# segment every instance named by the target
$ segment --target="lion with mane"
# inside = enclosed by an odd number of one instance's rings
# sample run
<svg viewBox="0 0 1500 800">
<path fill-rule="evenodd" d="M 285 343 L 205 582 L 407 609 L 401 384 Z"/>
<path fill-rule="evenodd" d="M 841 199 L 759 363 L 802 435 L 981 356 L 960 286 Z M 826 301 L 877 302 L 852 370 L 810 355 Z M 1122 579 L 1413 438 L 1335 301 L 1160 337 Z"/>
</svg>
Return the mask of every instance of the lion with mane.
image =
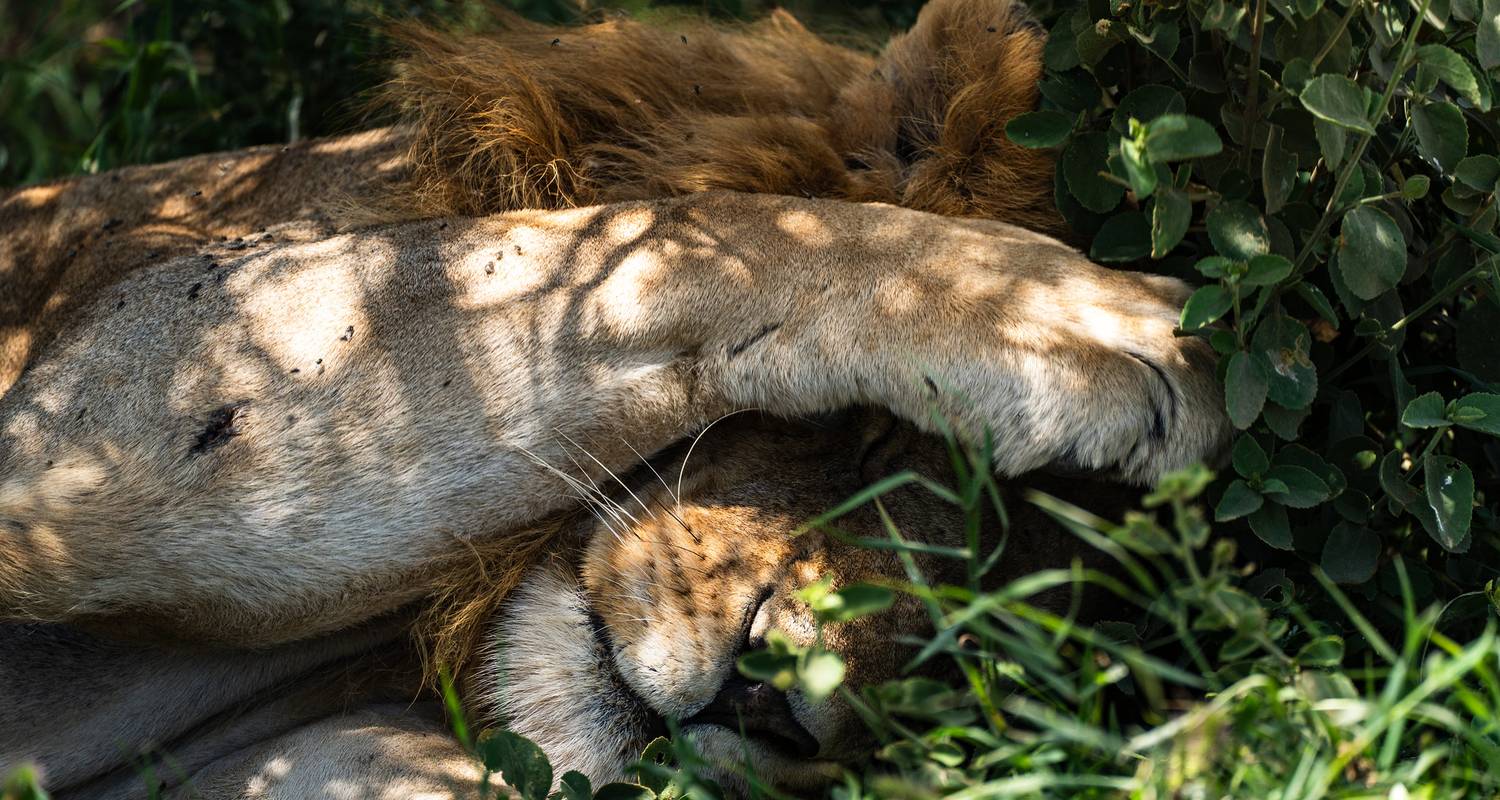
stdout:
<svg viewBox="0 0 1500 800">
<path fill-rule="evenodd" d="M 805 645 L 816 628 L 795 590 L 827 573 L 842 583 L 903 579 L 899 560 L 799 526 L 875 480 L 906 468 L 941 477 L 953 468 L 932 414 L 967 436 L 991 429 L 1007 494 L 1027 484 L 1112 507 L 1131 493 L 1104 478 L 1138 484 L 1221 451 L 1228 430 L 1210 351 L 1172 332 L 1186 288 L 1170 279 L 1099 269 L 1058 241 L 1048 157 L 1007 142 L 1004 123 L 1035 105 L 1043 34 L 1010 0 L 936 0 L 876 58 L 823 41 L 783 12 L 743 28 L 694 23 L 655 27 L 623 19 L 553 28 L 501 14 L 496 30 L 476 35 L 398 25 L 405 49 L 383 98 L 403 115 L 397 126 L 335 139 L 204 156 L 15 191 L 0 197 L 0 277 L 0 653 L 0 767 L 36 760 L 59 797 L 463 796 L 482 776 L 427 694 L 437 665 L 454 671 L 467 712 L 535 739 L 557 767 L 614 780 L 674 718 L 732 792 L 746 789 L 737 764 L 748 757 L 761 779 L 797 792 L 822 786 L 878 743 L 840 697 L 821 703 L 739 677 L 734 661 L 774 629 Z M 908 654 L 892 643 L 931 628 L 922 604 L 902 597 L 890 612 L 823 630 L 855 688 L 898 677 Z M 1016 506 L 993 584 L 1083 555 L 1037 511 Z M 962 547 L 961 510 L 910 486 L 884 499 L 893 521 L 918 542 Z M 838 522 L 854 537 L 884 537 L 885 520 L 864 508 Z M 950 559 L 916 557 L 929 581 L 963 582 Z"/>
</svg>

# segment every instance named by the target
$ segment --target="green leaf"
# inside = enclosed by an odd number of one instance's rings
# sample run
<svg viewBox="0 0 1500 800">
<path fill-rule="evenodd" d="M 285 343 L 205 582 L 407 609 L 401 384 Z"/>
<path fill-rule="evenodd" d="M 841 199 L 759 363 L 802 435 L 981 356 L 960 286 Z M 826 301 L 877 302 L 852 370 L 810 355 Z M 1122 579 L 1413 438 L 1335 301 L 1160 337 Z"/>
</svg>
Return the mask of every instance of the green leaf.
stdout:
<svg viewBox="0 0 1500 800">
<path fill-rule="evenodd" d="M 1221 522 L 1233 520 L 1247 515 L 1258 510 L 1264 503 L 1263 497 L 1242 480 L 1235 480 L 1227 488 L 1215 510 L 1215 520 Z"/>
<path fill-rule="evenodd" d="M 1151 226 L 1143 213 L 1126 211 L 1109 217 L 1096 235 L 1090 250 L 1090 256 L 1093 260 L 1103 262 L 1126 262 L 1146 257 L 1151 251 Z"/>
<path fill-rule="evenodd" d="M 839 654 L 829 651 L 818 651 L 810 654 L 804 663 L 799 668 L 800 685 L 804 693 L 813 704 L 822 703 L 842 682 L 845 671 L 844 661 Z"/>
<path fill-rule="evenodd" d="M 1309 357 L 1311 337 L 1305 325 L 1284 314 L 1273 314 L 1256 327 L 1252 343 L 1257 354 L 1265 359 L 1269 384 L 1268 400 L 1289 410 L 1296 411 L 1306 408 L 1317 395 L 1318 374 Z M 1268 419 L 1271 411 L 1269 406 L 1264 412 Z"/>
<path fill-rule="evenodd" d="M 1329 668 L 1341 666 L 1345 650 L 1343 638 L 1336 636 L 1330 635 L 1316 638 L 1300 648 L 1294 659 L 1303 667 L 1320 667 Z M 1328 550 L 1325 544 L 1325 555 Z"/>
<path fill-rule="evenodd" d="M 1453 172 L 1456 179 L 1474 190 L 1487 194 L 1494 192 L 1500 182 L 1500 159 L 1488 154 L 1465 157 L 1456 166 Z"/>
<path fill-rule="evenodd" d="M 1249 260 L 1246 273 L 1240 278 L 1240 284 L 1244 286 L 1266 286 L 1275 285 L 1290 275 L 1293 268 L 1292 262 L 1282 256 L 1271 254 L 1254 256 Z"/>
<path fill-rule="evenodd" d="M 1033 149 L 1050 148 L 1060 145 L 1072 132 L 1075 122 L 1074 116 L 1055 111 L 1041 110 L 1022 114 L 1012 118 L 1005 128 L 1007 136 L 1010 140 L 1024 147 Z"/>
<path fill-rule="evenodd" d="M 1329 578 L 1339 583 L 1356 584 L 1370 580 L 1375 574 L 1381 548 L 1380 539 L 1376 534 L 1366 528 L 1342 521 L 1333 528 L 1324 544 L 1320 565 Z"/>
<path fill-rule="evenodd" d="M 1476 52 L 1481 67 L 1490 72 L 1500 66 L 1500 0 L 1484 0 L 1482 10 L 1477 20 L 1478 24 L 1476 35 Z"/>
<path fill-rule="evenodd" d="M 1222 141 L 1211 124 L 1197 117 L 1183 114 L 1166 114 L 1149 123 L 1145 142 L 1147 151 L 1154 161 L 1172 161 L 1205 157 L 1218 154 L 1223 148 Z"/>
<path fill-rule="evenodd" d="M 1314 119 L 1314 133 L 1321 154 L 1327 168 L 1331 170 L 1339 167 L 1345 155 L 1348 135 L 1344 129 L 1320 119 Z"/>
<path fill-rule="evenodd" d="M 1164 189 L 1155 193 L 1151 224 L 1151 257 L 1162 258 L 1168 253 L 1181 241 L 1189 226 L 1191 215 L 1191 203 L 1185 191 L 1174 189 Z"/>
<path fill-rule="evenodd" d="M 814 609 L 816 615 L 822 622 L 847 622 L 871 614 L 883 611 L 894 603 L 894 594 L 891 590 L 881 586 L 863 583 L 854 583 L 824 597 Z"/>
<path fill-rule="evenodd" d="M 1423 463 L 1427 502 L 1436 518 L 1436 529 L 1430 531 L 1439 544 L 1449 551 L 1458 551 L 1468 535 L 1473 511 L 1474 481 L 1470 468 L 1463 462 L 1453 457 L 1433 454 L 1425 457 Z"/>
<path fill-rule="evenodd" d="M 1429 44 L 1417 48 L 1417 57 L 1420 64 L 1434 73 L 1440 80 L 1451 88 L 1458 94 L 1477 106 L 1480 102 L 1477 80 L 1467 62 L 1456 52 L 1441 44 Z"/>
<path fill-rule="evenodd" d="M 1461 427 L 1500 437 L 1500 394 L 1482 393 L 1473 393 L 1454 401 L 1447 410 L 1447 417 Z"/>
<path fill-rule="evenodd" d="M 1275 503 L 1266 503 L 1258 510 L 1249 515 L 1248 521 L 1254 534 L 1271 547 L 1282 550 L 1292 550 L 1293 543 L 1286 507 Z"/>
<path fill-rule="evenodd" d="M 1434 161 L 1446 172 L 1451 172 L 1467 152 L 1468 140 L 1467 128 L 1462 111 L 1455 105 L 1445 102 L 1433 102 L 1415 106 L 1412 110 L 1412 119 L 1417 135 L 1419 150 Z"/>
<path fill-rule="evenodd" d="M 1121 99 L 1111 118 L 1111 126 L 1121 134 L 1129 134 L 1128 121 L 1133 118 L 1143 123 L 1149 123 L 1161 116 L 1170 113 L 1180 114 L 1186 110 L 1186 104 L 1180 92 L 1171 87 L 1159 84 L 1148 84 L 1135 89 Z"/>
<path fill-rule="evenodd" d="M 1238 261 L 1245 261 L 1269 251 L 1270 235 L 1263 218 L 1254 207 L 1243 201 L 1226 201 L 1218 204 L 1206 219 L 1209 235 L 1218 253 Z"/>
<path fill-rule="evenodd" d="M 1158 175 L 1155 167 L 1135 140 L 1130 138 L 1122 138 L 1120 144 L 1119 161 L 1138 200 L 1144 200 L 1154 192 L 1158 184 Z"/>
<path fill-rule="evenodd" d="M 559 789 L 557 796 L 564 800 L 591 800 L 593 793 L 592 787 L 588 777 L 579 772 L 570 770 L 563 775 L 559 782 Z"/>
<path fill-rule="evenodd" d="M 1375 131 L 1369 120 L 1367 91 L 1352 80 L 1340 74 L 1322 74 L 1311 79 L 1300 94 L 1301 103 L 1318 118 L 1335 125 L 1362 133 L 1373 135 Z"/>
<path fill-rule="evenodd" d="M 1232 464 L 1237 474 L 1245 478 L 1255 478 L 1264 473 L 1270 466 L 1270 460 L 1265 451 L 1254 437 L 1248 434 L 1243 434 L 1237 440 L 1232 450 Z"/>
<path fill-rule="evenodd" d="M 1402 198 L 1409 202 L 1421 199 L 1427 195 L 1430 185 L 1430 179 L 1424 175 L 1414 175 L 1407 178 L 1402 185 L 1401 192 Z"/>
<path fill-rule="evenodd" d="M 1330 490 L 1324 480 L 1309 470 L 1302 467 L 1289 465 L 1274 465 L 1263 474 L 1266 481 L 1277 480 L 1287 487 L 1285 491 L 1266 492 L 1267 496 L 1285 506 L 1301 509 L 1312 508 L 1330 497 Z"/>
<path fill-rule="evenodd" d="M 1089 132 L 1075 135 L 1064 150 L 1061 159 L 1061 168 L 1069 190 L 1082 206 L 1091 211 L 1102 213 L 1112 210 L 1120 201 L 1124 194 L 1124 188 L 1103 177 L 1100 173 L 1107 172 L 1108 138 L 1103 132 Z"/>
<path fill-rule="evenodd" d="M 1225 286 L 1215 284 L 1200 288 L 1191 295 L 1185 304 L 1181 315 L 1179 327 L 1184 330 L 1195 330 L 1215 321 L 1230 309 L 1233 303 L 1233 295 Z"/>
<path fill-rule="evenodd" d="M 1268 380 L 1263 367 L 1251 354 L 1241 351 L 1231 356 L 1225 378 L 1225 392 L 1227 411 L 1232 422 L 1236 428 L 1242 430 L 1249 427 L 1261 414 L 1268 392 Z M 1253 473 L 1242 473 L 1248 477 Z"/>
<path fill-rule="evenodd" d="M 1437 392 L 1429 392 L 1413 399 L 1407 405 L 1401 417 L 1401 423 L 1407 427 L 1418 428 L 1432 428 L 1447 427 L 1453 424 L 1445 418 L 1443 397 Z"/>
<path fill-rule="evenodd" d="M 1298 159 L 1296 154 L 1285 149 L 1282 142 L 1284 133 L 1280 126 L 1270 125 L 1266 145 L 1263 153 L 1262 170 L 1263 189 L 1266 203 L 1265 214 L 1274 215 L 1282 209 L 1295 187 L 1298 164 Z"/>
<path fill-rule="evenodd" d="M 479 740 L 478 747 L 480 757 L 487 769 L 500 774 L 505 784 L 525 800 L 545 800 L 551 788 L 553 771 L 548 759 L 540 747 L 524 737 L 506 730 L 496 730 Z"/>
<path fill-rule="evenodd" d="M 1358 298 L 1371 301 L 1395 286 L 1406 272 L 1406 242 L 1398 225 L 1386 212 L 1372 206 L 1361 205 L 1348 212 L 1342 222 L 1338 255 L 1338 267 L 1347 286 Z"/>
</svg>

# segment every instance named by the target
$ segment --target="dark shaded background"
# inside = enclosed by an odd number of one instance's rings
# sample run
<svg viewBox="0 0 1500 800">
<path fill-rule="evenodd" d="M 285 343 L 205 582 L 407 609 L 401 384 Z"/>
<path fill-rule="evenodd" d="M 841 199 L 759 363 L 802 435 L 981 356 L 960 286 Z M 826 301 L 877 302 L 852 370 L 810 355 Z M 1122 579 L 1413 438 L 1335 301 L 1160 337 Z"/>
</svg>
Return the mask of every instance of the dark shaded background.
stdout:
<svg viewBox="0 0 1500 800">
<path fill-rule="evenodd" d="M 343 132 L 374 122 L 361 117 L 359 97 L 381 81 L 388 44 L 380 34 L 382 19 L 418 17 L 471 27 L 484 25 L 488 14 L 483 0 L 73 0 L 0 0 L 0 187 L 192 154 Z M 503 4 L 535 19 L 556 22 L 585 19 L 619 9 L 638 15 L 702 14 L 727 20 L 756 18 L 780 4 L 826 35 L 870 49 L 913 20 L 921 0 L 700 0 L 696 3 L 660 0 L 505 0 Z"/>
</svg>

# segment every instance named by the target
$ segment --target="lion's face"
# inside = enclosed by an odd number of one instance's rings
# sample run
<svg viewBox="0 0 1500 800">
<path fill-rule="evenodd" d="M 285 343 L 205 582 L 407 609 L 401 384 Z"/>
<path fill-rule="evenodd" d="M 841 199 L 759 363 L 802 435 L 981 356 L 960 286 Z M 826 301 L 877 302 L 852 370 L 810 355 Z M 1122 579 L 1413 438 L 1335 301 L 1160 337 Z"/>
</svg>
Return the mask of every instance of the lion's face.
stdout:
<svg viewBox="0 0 1500 800">
<path fill-rule="evenodd" d="M 948 473 L 946 446 L 880 414 L 860 414 L 821 424 L 774 423 L 743 417 L 710 430 L 692 451 L 679 497 L 675 496 L 686 444 L 623 478 L 577 548 L 545 558 L 502 607 L 466 685 L 471 701 L 511 729 L 541 744 L 558 770 L 577 769 L 597 780 L 619 777 L 672 717 L 708 760 L 733 766 L 749 756 L 758 778 L 793 789 L 827 781 L 839 773 L 839 765 L 869 753 L 875 742 L 853 709 L 837 694 L 817 705 L 795 690 L 786 694 L 740 676 L 735 660 L 776 628 L 803 646 L 814 642 L 816 621 L 795 592 L 827 574 L 839 585 L 857 581 L 904 581 L 906 573 L 894 553 L 861 548 L 819 531 L 793 535 L 800 525 L 881 477 L 906 469 L 940 478 Z M 901 596 L 891 611 L 824 628 L 823 642 L 847 663 L 846 684 L 854 689 L 899 677 L 915 650 L 909 642 L 931 630 L 928 611 L 914 598 Z M 922 489 L 898 490 L 884 501 L 903 537 L 916 541 L 960 547 L 964 522 L 958 509 Z M 1028 541 L 1005 559 L 1000 572 L 1013 576 L 1044 562 L 1066 565 L 1074 547 L 1058 531 L 1052 541 Z M 839 530 L 859 537 L 887 538 L 876 511 L 867 507 L 839 520 Z M 954 559 L 917 557 L 916 564 L 929 581 L 962 583 L 964 564 Z M 1039 514 L 1022 512 L 1017 523 L 1035 525 Z M 732 769 L 717 776 L 733 787 Z"/>
</svg>

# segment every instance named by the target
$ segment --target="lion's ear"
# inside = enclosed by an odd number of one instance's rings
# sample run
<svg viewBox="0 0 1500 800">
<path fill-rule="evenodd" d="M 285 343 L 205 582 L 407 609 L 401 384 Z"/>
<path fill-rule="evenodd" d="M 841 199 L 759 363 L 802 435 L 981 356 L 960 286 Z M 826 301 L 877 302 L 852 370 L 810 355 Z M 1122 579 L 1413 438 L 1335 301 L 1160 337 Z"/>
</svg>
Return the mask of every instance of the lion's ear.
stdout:
<svg viewBox="0 0 1500 800">
<path fill-rule="evenodd" d="M 882 54 L 875 73 L 846 87 L 833 113 L 840 149 L 890 177 L 897 202 L 904 206 L 945 215 L 992 218 L 1052 232 L 1061 226 L 1052 202 L 1051 158 L 1044 151 L 1028 150 L 1008 141 L 1003 128 L 1009 120 L 1036 107 L 1046 35 L 1019 0 L 933 0 L 922 9 L 912 30 L 893 38 Z"/>
</svg>

